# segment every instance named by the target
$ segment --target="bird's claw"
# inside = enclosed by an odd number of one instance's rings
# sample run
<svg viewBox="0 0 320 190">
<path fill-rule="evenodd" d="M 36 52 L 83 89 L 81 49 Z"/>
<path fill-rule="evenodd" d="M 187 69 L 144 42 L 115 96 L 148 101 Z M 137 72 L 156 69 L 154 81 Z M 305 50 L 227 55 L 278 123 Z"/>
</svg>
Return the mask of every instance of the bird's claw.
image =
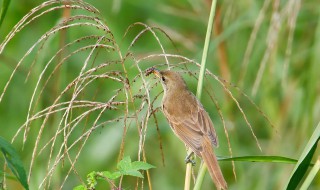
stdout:
<svg viewBox="0 0 320 190">
<path fill-rule="evenodd" d="M 196 165 L 196 161 L 192 159 L 192 157 L 194 153 L 192 152 L 186 156 L 185 161 L 186 164 L 191 163 L 193 167 L 194 166 Z"/>
<path fill-rule="evenodd" d="M 191 163 L 193 167 L 194 166 L 196 165 L 196 161 L 192 159 L 188 156 L 185 158 L 185 162 L 186 164 Z"/>
</svg>

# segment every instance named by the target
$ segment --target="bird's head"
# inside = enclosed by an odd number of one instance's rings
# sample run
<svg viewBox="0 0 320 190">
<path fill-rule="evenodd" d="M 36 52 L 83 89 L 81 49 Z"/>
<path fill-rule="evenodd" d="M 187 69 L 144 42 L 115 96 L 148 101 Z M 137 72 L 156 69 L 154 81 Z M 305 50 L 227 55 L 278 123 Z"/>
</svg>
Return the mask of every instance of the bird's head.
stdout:
<svg viewBox="0 0 320 190">
<path fill-rule="evenodd" d="M 178 90 L 185 89 L 187 88 L 185 82 L 181 76 L 181 75 L 176 72 L 168 70 L 163 70 L 161 71 L 157 69 L 152 67 L 147 72 L 147 74 L 153 73 L 154 74 L 160 79 L 162 85 L 165 92 L 173 90 Z"/>
</svg>

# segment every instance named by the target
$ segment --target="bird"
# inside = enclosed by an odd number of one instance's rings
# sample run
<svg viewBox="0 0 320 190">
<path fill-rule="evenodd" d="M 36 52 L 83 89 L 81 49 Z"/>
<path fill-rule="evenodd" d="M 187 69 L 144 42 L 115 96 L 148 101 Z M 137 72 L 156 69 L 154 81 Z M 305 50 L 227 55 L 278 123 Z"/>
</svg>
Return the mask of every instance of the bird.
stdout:
<svg viewBox="0 0 320 190">
<path fill-rule="evenodd" d="M 161 71 L 153 67 L 147 69 L 147 75 L 153 73 L 160 79 L 164 92 L 162 100 L 162 111 L 175 135 L 199 157 L 204 161 L 208 168 L 209 173 L 217 189 L 227 189 L 227 184 L 222 173 L 215 155 L 213 151 L 213 147 L 218 147 L 218 139 L 212 122 L 208 114 L 205 110 L 203 106 L 193 93 L 189 90 L 184 80 L 180 74 L 174 71 L 168 70 L 163 70 Z"/>
</svg>

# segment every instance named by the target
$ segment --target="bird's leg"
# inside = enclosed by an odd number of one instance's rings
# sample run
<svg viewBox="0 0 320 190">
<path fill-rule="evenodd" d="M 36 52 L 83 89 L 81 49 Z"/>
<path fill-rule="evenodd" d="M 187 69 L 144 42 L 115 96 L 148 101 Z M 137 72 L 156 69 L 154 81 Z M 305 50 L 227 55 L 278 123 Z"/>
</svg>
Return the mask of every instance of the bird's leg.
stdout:
<svg viewBox="0 0 320 190">
<path fill-rule="evenodd" d="M 185 162 L 186 164 L 191 163 L 194 167 L 196 163 L 195 160 L 192 159 L 192 157 L 194 153 L 195 152 L 191 152 L 189 155 L 188 153 L 185 159 Z"/>
</svg>

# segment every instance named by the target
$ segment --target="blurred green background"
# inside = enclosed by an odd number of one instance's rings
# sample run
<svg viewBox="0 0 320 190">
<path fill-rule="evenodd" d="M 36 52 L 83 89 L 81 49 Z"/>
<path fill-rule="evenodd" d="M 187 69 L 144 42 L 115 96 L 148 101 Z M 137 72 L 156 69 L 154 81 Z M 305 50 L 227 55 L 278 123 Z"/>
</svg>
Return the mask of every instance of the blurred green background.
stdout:
<svg viewBox="0 0 320 190">
<path fill-rule="evenodd" d="M 264 150 L 260 152 L 251 133 L 235 103 L 226 94 L 216 81 L 209 77 L 204 84 L 207 89 L 214 92 L 226 123 L 234 156 L 257 155 L 275 155 L 298 158 L 320 119 L 320 82 L 319 78 L 320 64 L 320 10 L 317 1 L 278 1 L 255 1 L 251 0 L 239 1 L 218 1 L 216 12 L 214 30 L 209 53 L 207 67 L 210 71 L 236 85 L 254 101 L 276 127 L 272 128 L 255 107 L 235 89 L 230 87 L 248 118 Z M 200 62 L 210 8 L 210 0 L 161 0 L 148 1 L 144 0 L 109 0 L 101 1 L 85 0 L 96 7 L 114 36 L 115 40 L 123 53 L 143 27 L 135 27 L 124 37 L 127 28 L 133 23 L 140 22 L 161 28 L 171 38 L 172 42 L 163 34 L 159 36 L 166 52 L 182 55 L 196 61 Z M 66 30 L 65 34 L 55 36 L 44 49 L 27 82 L 25 80 L 36 52 L 32 53 L 17 71 L 8 88 L 0 105 L 0 135 L 9 141 L 26 120 L 31 96 L 44 62 L 54 55 L 61 40 L 69 41 L 77 36 L 94 33 L 102 35 L 94 28 L 82 27 Z M 162 149 L 159 148 L 159 137 L 153 121 L 149 123 L 146 138 L 145 151 L 148 162 L 158 168 L 150 170 L 152 184 L 154 189 L 183 189 L 185 169 L 184 159 L 186 154 L 183 144 L 172 133 L 161 112 L 157 113 Z M 119 122 L 94 131 L 87 142 L 76 165 L 80 176 L 84 179 L 90 171 L 115 170 L 124 128 Z M 234 180 L 231 163 L 221 162 L 222 170 L 231 189 L 283 189 L 288 181 L 294 165 L 270 163 L 236 163 L 237 180 Z M 15 66 L 30 47 L 48 30 L 60 22 L 66 14 L 63 9 L 51 12 L 31 23 L 11 40 L 0 55 L 0 85 L 1 93 Z M 42 96 L 38 110 L 48 107 L 60 91 L 79 74 L 86 55 L 71 58 L 58 75 L 58 85 L 51 81 Z M 0 30 L 1 43 L 17 22 L 32 9 L 45 1 L 16 1 L 12 0 Z M 205 92 L 201 101 L 214 122 L 220 141 L 220 147 L 214 151 L 219 156 L 228 156 L 227 142 L 217 110 L 209 96 Z M 23 134 L 13 144 L 21 155 L 28 172 L 35 140 L 42 121 L 32 123 L 33 129 L 22 149 Z M 149 33 L 142 36 L 131 49 L 138 58 L 154 53 L 162 53 L 154 37 Z M 102 80 L 87 90 L 83 96 L 89 99 L 95 97 L 101 101 L 109 99 L 114 92 L 112 86 L 116 84 L 106 82 Z M 139 138 L 134 122 L 129 127 L 126 137 L 125 155 L 130 155 L 133 160 L 137 160 Z M 37 158 L 33 171 L 30 189 L 36 189 L 43 178 L 47 162 L 47 156 L 45 152 Z M 42 145 L 54 135 L 58 121 L 54 118 L 46 124 Z M 69 168 L 61 166 L 53 178 L 52 188 L 58 190 Z M 63 189 L 70 189 L 80 183 L 75 174 L 71 174 Z M 123 187 L 127 189 L 134 189 L 135 181 L 134 177 L 125 177 Z M 187 75 L 183 75 L 192 91 L 196 90 L 197 81 Z M 142 67 L 146 68 L 165 60 L 144 61 Z M 204 189 L 212 189 L 213 185 L 208 174 L 205 180 Z M 320 189 L 320 179 L 318 174 L 310 189 Z M 22 187 L 9 179 L 9 189 L 17 189 Z M 92 14 L 84 11 L 71 10 L 71 14 Z M 155 95 L 161 91 L 160 85 L 150 90 Z M 82 134 L 82 127 L 75 131 L 75 137 Z M 129 69 L 128 74 L 133 77 L 138 73 Z M 97 188 L 103 189 L 108 185 L 102 182 Z M 115 56 L 111 53 L 104 53 L 111 59 Z M 138 82 L 131 87 L 138 88 L 142 85 Z M 150 76 L 151 85 L 157 80 Z M 143 188 L 148 189 L 146 177 Z M 155 106 L 160 106 L 160 100 L 156 100 Z M 110 118 L 107 112 L 101 118 Z M 198 160 L 195 173 L 201 161 Z M 164 165 L 162 161 L 162 150 L 164 157 Z M 4 159 L 0 159 L 1 167 Z"/>
</svg>

